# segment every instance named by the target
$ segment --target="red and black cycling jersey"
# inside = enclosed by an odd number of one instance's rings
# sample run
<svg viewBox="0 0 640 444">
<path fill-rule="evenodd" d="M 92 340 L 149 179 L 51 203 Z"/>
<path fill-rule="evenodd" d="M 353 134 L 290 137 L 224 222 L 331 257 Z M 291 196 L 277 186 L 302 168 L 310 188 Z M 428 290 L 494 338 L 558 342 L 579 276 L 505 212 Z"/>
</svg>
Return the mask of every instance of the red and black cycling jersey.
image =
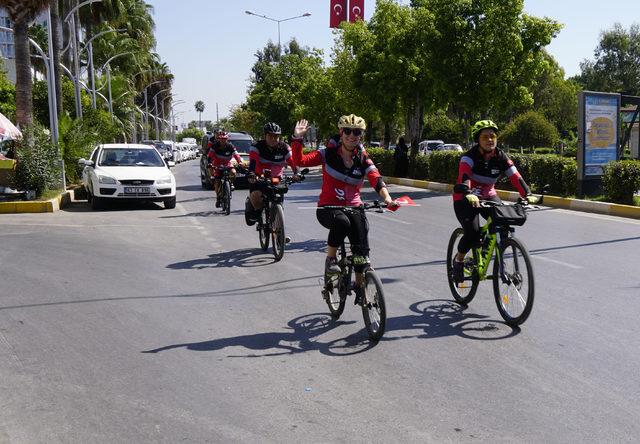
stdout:
<svg viewBox="0 0 640 444">
<path fill-rule="evenodd" d="M 294 139 L 292 142 L 293 154 L 296 165 L 306 167 L 323 165 L 323 171 L 322 188 L 317 206 L 361 206 L 360 190 L 366 177 L 373 188 L 377 191 L 386 186 L 375 165 L 362 146 L 357 147 L 352 154 L 353 164 L 350 168 L 346 166 L 341 155 L 342 145 L 331 139 L 326 148 L 321 148 L 305 155 L 302 152 L 302 139 Z"/>
<path fill-rule="evenodd" d="M 250 161 L 249 170 L 257 175 L 261 175 L 264 169 L 270 169 L 272 177 L 281 177 L 287 164 L 291 167 L 294 173 L 298 171 L 293 161 L 291 148 L 287 143 L 280 141 L 276 147 L 272 148 L 268 146 L 265 140 L 261 140 L 252 145 L 250 152 Z"/>
<path fill-rule="evenodd" d="M 226 166 L 230 166 L 232 158 L 241 164 L 242 160 L 235 147 L 229 142 L 222 143 L 218 140 L 213 143 L 209 142 L 209 148 L 208 157 L 210 161 L 215 167 Z"/>
<path fill-rule="evenodd" d="M 501 174 L 505 174 L 523 198 L 530 193 L 529 188 L 511 160 L 504 151 L 496 148 L 487 156 L 481 152 L 479 145 L 476 145 L 462 155 L 459 165 L 458 184 L 466 184 L 469 188 L 470 192 L 477 195 L 481 199 L 487 199 L 496 196 L 495 184 Z M 465 195 L 464 193 L 458 193 L 454 192 L 453 197 L 454 201 L 462 200 Z"/>
</svg>

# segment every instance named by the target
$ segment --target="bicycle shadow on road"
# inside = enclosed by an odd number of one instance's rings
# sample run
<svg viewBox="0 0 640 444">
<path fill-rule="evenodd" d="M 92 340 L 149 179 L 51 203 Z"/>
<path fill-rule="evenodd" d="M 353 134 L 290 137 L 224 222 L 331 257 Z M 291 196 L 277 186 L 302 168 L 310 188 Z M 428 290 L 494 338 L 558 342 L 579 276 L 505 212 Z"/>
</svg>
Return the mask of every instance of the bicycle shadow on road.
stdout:
<svg viewBox="0 0 640 444">
<path fill-rule="evenodd" d="M 166 268 L 178 270 L 190 269 L 223 268 L 244 267 L 243 268 L 264 266 L 276 262 L 270 251 L 265 252 L 258 248 L 248 248 L 212 254 L 204 258 L 196 259 L 169 264 Z"/>
<path fill-rule="evenodd" d="M 141 353 L 156 353 L 178 348 L 185 348 L 192 351 L 218 351 L 226 348 L 241 347 L 245 349 L 263 353 L 237 354 L 230 354 L 226 357 L 256 358 L 289 355 L 313 351 L 319 351 L 327 354 L 327 348 L 332 343 L 322 343 L 314 339 L 340 326 L 354 323 L 357 321 L 333 321 L 329 315 L 324 313 L 314 313 L 295 318 L 287 323 L 286 331 L 269 332 L 214 339 L 198 342 L 174 344 L 144 351 Z"/>
</svg>

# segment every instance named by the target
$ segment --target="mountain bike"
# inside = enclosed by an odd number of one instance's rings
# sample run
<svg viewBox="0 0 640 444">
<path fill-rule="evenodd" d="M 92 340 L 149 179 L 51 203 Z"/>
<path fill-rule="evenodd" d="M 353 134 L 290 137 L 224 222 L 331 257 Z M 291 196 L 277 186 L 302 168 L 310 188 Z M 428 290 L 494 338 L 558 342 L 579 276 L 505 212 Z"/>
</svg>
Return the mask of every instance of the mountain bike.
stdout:
<svg viewBox="0 0 640 444">
<path fill-rule="evenodd" d="M 456 282 L 453 277 L 453 259 L 457 251 L 457 246 L 465 231 L 460 227 L 455 229 L 451 235 L 447 250 L 447 276 L 450 289 L 455 300 L 462 305 L 468 305 L 475 296 L 480 282 L 484 280 L 492 280 L 495 300 L 499 313 L 508 325 L 515 326 L 522 324 L 529 316 L 533 307 L 535 291 L 534 273 L 528 250 L 522 242 L 514 236 L 515 230 L 514 225 L 519 226 L 525 224 L 527 212 L 536 207 L 528 204 L 526 200 L 520 200 L 515 204 L 503 204 L 491 201 L 481 201 L 481 208 L 485 209 L 486 222 L 481 228 L 481 241 L 472 248 L 464 259 L 464 281 Z M 493 258 L 493 274 L 488 275 L 489 264 Z M 538 203 L 542 203 L 542 195 Z"/>
<path fill-rule="evenodd" d="M 369 338 L 374 341 L 378 341 L 384 334 L 386 323 L 386 309 L 382 284 L 380 279 L 371 265 L 368 257 L 347 255 L 348 240 L 344 240 L 337 251 L 337 261 L 341 271 L 334 275 L 325 275 L 322 294 L 331 314 L 334 319 L 339 319 L 344 310 L 347 297 L 353 292 L 355 293 L 354 305 L 359 305 L 362 310 L 364 322 Z M 339 209 L 345 212 L 360 212 L 366 219 L 366 211 L 384 212 L 386 205 L 376 201 L 363 203 L 360 207 L 324 206 L 327 209 Z M 355 265 L 363 265 L 364 287 L 352 281 L 352 277 Z"/>
<path fill-rule="evenodd" d="M 285 234 L 283 200 L 290 184 L 296 182 L 292 176 L 286 177 L 282 180 L 277 177 L 271 177 L 271 171 L 266 168 L 263 172 L 263 176 L 255 179 L 265 184 L 262 193 L 262 209 L 259 214 L 256 226 L 259 236 L 260 245 L 263 251 L 268 251 L 270 240 L 275 260 L 280 261 L 284 254 L 285 245 L 287 242 Z M 299 181 L 303 181 L 309 169 L 304 169 L 298 173 Z"/>
<path fill-rule="evenodd" d="M 231 210 L 231 203 L 233 188 L 231 181 L 231 167 L 218 167 L 218 171 L 220 171 L 221 175 L 219 179 L 221 182 L 220 191 L 221 195 L 217 198 L 221 201 L 222 212 L 226 215 L 229 215 Z M 213 177 L 212 181 L 216 179 Z"/>
</svg>

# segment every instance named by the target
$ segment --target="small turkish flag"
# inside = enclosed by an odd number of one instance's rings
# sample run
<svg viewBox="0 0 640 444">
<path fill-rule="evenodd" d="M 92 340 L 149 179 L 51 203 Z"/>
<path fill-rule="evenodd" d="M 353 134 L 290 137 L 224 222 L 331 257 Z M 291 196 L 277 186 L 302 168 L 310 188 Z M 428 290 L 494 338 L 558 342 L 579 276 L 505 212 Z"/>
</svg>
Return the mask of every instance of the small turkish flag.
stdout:
<svg viewBox="0 0 640 444">
<path fill-rule="evenodd" d="M 364 0 L 350 0 L 349 7 L 349 22 L 355 22 L 358 20 L 364 20 Z"/>
<path fill-rule="evenodd" d="M 396 199 L 396 200 L 400 206 L 416 206 L 416 205 L 412 199 L 408 196 L 403 196 Z"/>
<path fill-rule="evenodd" d="M 330 28 L 335 28 L 339 27 L 342 22 L 347 20 L 347 0 L 331 0 L 330 3 L 331 7 L 330 14 Z"/>
</svg>

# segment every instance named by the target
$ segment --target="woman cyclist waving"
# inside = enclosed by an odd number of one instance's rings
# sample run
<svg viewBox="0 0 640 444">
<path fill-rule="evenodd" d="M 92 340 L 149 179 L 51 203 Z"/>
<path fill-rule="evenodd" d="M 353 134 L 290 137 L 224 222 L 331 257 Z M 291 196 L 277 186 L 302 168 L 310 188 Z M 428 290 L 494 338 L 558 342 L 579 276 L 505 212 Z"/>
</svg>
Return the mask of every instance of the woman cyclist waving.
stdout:
<svg viewBox="0 0 640 444">
<path fill-rule="evenodd" d="M 367 126 L 363 118 L 351 114 L 340 117 L 338 124 L 340 134 L 329 141 L 326 148 L 321 148 L 306 155 L 302 153 L 302 137 L 306 134 L 308 127 L 307 120 L 300 120 L 295 127 L 292 148 L 294 163 L 300 167 L 323 166 L 322 187 L 318 202 L 317 219 L 324 227 L 329 229 L 327 256 L 325 263 L 325 274 L 333 274 L 341 272 L 336 260 L 337 249 L 348 235 L 354 256 L 366 261 L 369 253 L 368 236 L 368 224 L 363 212 L 345 212 L 336 207 L 357 207 L 362 204 L 360 193 L 365 177 L 391 210 L 397 209 L 399 205 L 390 196 L 379 172 L 361 144 L 361 137 Z M 357 281 L 362 279 L 363 263 L 359 268 L 355 268 Z"/>
</svg>

